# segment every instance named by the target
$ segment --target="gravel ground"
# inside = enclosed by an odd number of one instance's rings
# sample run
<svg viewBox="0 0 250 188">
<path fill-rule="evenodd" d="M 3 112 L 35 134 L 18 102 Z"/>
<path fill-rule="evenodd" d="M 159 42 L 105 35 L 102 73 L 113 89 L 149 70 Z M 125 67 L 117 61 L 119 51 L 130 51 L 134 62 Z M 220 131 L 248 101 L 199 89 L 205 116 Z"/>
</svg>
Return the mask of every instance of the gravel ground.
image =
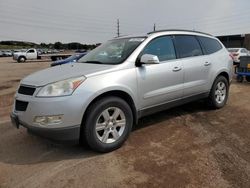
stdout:
<svg viewBox="0 0 250 188">
<path fill-rule="evenodd" d="M 250 188 L 250 182 L 250 95 L 250 83 L 240 83 L 232 82 L 228 104 L 222 109 L 214 111 L 208 109 L 203 102 L 199 101 L 143 118 L 131 134 L 128 140 L 122 148 L 107 154 L 101 154 L 95 153 L 86 148 L 79 146 L 59 145 L 29 134 L 24 128 L 17 130 L 11 124 L 8 116 L 13 100 L 13 95 L 21 78 L 35 71 L 49 66 L 49 62 L 33 62 L 21 64 L 15 63 L 9 58 L 0 58 L 0 187 L 68 187 L 161 187 L 235 187 Z"/>
</svg>

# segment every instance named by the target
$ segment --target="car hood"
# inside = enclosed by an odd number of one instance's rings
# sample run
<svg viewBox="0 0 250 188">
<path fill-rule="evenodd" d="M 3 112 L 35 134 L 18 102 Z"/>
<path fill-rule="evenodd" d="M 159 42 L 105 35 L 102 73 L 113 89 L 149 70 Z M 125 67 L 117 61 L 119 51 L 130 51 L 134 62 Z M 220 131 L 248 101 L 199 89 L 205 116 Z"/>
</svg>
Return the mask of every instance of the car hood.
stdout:
<svg viewBox="0 0 250 188">
<path fill-rule="evenodd" d="M 67 79 L 82 76 L 88 77 L 93 75 L 100 74 L 112 71 L 114 67 L 117 67 L 114 65 L 106 65 L 94 64 L 80 63 L 77 63 L 73 64 L 67 64 L 53 67 L 36 72 L 24 78 L 21 82 L 21 84 L 25 85 L 38 86 L 36 87 L 47 85 L 47 84 Z"/>
<path fill-rule="evenodd" d="M 22 55 L 26 54 L 26 52 L 16 52 L 12 55 Z"/>
</svg>

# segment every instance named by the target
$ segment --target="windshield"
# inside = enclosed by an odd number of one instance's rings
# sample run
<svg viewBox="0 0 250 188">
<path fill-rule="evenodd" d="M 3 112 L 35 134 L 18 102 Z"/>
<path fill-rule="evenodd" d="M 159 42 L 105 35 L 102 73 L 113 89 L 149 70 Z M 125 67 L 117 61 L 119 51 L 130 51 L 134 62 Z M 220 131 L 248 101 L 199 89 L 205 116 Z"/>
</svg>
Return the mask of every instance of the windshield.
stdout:
<svg viewBox="0 0 250 188">
<path fill-rule="evenodd" d="M 78 61 L 80 63 L 88 63 L 107 64 L 117 64 L 121 63 L 126 59 L 127 59 L 132 52 L 145 40 L 145 37 L 139 37 L 137 38 L 127 38 L 117 39 L 111 40 L 103 44 L 90 52 Z"/>
</svg>

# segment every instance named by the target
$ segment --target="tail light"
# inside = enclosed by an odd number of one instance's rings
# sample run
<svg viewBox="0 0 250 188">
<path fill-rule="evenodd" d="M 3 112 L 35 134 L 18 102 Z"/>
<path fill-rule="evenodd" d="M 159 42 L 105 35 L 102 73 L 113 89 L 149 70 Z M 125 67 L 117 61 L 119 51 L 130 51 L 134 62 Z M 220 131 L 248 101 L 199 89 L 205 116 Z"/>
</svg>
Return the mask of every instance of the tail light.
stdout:
<svg viewBox="0 0 250 188">
<path fill-rule="evenodd" d="M 234 59 L 233 54 L 229 53 L 229 57 L 230 56 L 233 61 Z"/>
</svg>

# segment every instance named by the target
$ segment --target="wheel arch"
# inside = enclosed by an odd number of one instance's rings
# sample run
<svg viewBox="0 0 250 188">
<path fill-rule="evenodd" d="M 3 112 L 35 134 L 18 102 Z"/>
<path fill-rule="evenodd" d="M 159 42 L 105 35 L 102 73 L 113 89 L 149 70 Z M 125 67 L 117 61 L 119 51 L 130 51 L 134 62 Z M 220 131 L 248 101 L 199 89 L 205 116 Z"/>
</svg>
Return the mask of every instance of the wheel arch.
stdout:
<svg viewBox="0 0 250 188">
<path fill-rule="evenodd" d="M 220 76 L 224 76 L 227 80 L 229 85 L 230 85 L 230 82 L 231 78 L 229 73 L 225 70 L 220 70 L 222 71 L 218 72 L 215 74 L 214 74 L 213 78 L 215 79 L 211 79 L 209 89 L 210 87 L 209 92 L 210 92 L 213 86 L 213 85 L 218 77 Z"/>
<path fill-rule="evenodd" d="M 26 62 L 27 58 L 23 55 L 21 55 L 17 58 L 18 62 L 20 62 L 20 59 L 23 58 L 24 58 Z"/>
<path fill-rule="evenodd" d="M 138 116 L 136 107 L 133 99 L 127 92 L 120 90 L 114 90 L 110 91 L 107 91 L 101 94 L 100 94 L 93 99 L 88 105 L 83 115 L 81 125 L 81 130 L 86 120 L 86 113 L 92 104 L 101 99 L 106 97 L 113 96 L 118 97 L 126 101 L 130 107 L 132 111 L 133 117 L 133 124 L 137 124 L 138 122 Z"/>
<path fill-rule="evenodd" d="M 215 79 L 220 76 L 224 76 L 227 80 L 229 84 L 230 82 L 229 74 L 225 71 L 220 72 L 218 75 L 217 75 Z"/>
</svg>

